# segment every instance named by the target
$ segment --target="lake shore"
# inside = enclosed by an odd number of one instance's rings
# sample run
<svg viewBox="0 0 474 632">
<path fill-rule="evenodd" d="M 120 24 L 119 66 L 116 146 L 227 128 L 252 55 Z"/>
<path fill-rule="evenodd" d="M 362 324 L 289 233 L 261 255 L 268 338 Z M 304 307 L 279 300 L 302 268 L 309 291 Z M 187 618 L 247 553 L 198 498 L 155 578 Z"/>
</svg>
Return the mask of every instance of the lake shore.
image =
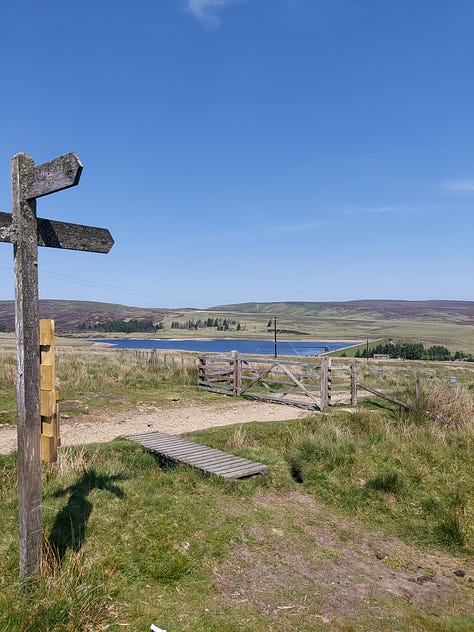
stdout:
<svg viewBox="0 0 474 632">
<path fill-rule="evenodd" d="M 89 339 L 93 346 L 116 349 L 156 350 L 161 352 L 172 351 L 177 351 L 201 353 L 229 353 L 235 350 L 242 354 L 253 355 L 262 355 L 299 356 L 303 357 L 316 356 L 352 347 L 364 343 L 359 340 L 277 340 L 269 339 L 217 338 L 143 338 L 115 337 L 117 338 Z"/>
</svg>

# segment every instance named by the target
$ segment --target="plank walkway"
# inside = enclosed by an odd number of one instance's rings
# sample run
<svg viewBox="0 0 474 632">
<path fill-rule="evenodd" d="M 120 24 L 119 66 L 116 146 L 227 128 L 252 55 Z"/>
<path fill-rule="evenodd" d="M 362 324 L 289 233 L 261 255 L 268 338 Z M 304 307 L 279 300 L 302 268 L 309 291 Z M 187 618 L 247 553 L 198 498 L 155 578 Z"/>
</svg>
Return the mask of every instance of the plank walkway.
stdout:
<svg viewBox="0 0 474 632">
<path fill-rule="evenodd" d="M 263 464 L 233 455 L 228 453 L 160 432 L 151 432 L 142 434 L 131 435 L 126 438 L 137 443 L 149 451 L 167 459 L 190 465 L 199 469 L 216 475 L 229 480 L 234 480 L 259 474 L 268 474 L 268 467 Z"/>
</svg>

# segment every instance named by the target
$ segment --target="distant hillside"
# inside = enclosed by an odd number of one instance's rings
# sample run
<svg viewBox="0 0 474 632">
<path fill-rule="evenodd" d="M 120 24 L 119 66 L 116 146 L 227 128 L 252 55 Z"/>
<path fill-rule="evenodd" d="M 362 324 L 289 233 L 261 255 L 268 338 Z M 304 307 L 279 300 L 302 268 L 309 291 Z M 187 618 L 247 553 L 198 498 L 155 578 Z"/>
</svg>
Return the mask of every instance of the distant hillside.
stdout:
<svg viewBox="0 0 474 632">
<path fill-rule="evenodd" d="M 98 302 L 40 300 L 40 317 L 55 319 L 58 334 L 92 334 L 96 332 L 105 337 L 105 331 L 116 332 L 119 336 L 127 330 L 122 321 L 139 320 L 138 325 L 131 323 L 130 333 L 168 338 L 198 337 L 269 338 L 273 336 L 273 316 L 277 316 L 277 333 L 280 338 L 295 340 L 303 338 L 317 340 L 357 340 L 389 338 L 422 343 L 427 347 L 440 344 L 446 346 L 453 352 L 460 350 L 474 355 L 474 301 L 423 301 L 367 300 L 340 302 L 301 302 L 247 303 L 216 306 L 206 310 L 186 309 L 141 308 Z M 14 301 L 2 301 L 0 305 L 0 328 L 14 329 Z M 111 325 L 110 329 L 106 326 L 98 327 L 107 323 Z"/>
<path fill-rule="evenodd" d="M 309 316 L 317 317 L 357 315 L 366 315 L 374 318 L 393 319 L 438 319 L 452 318 L 470 319 L 474 318 L 474 301 L 458 301 L 440 300 L 418 301 L 388 300 L 357 300 L 342 302 L 290 302 L 256 303 L 258 302 L 222 305 L 210 308 L 211 311 L 262 314 L 271 314 L 289 316 Z"/>
<path fill-rule="evenodd" d="M 169 310 L 158 308 L 139 308 L 107 303 L 80 301 L 40 300 L 40 317 L 54 319 L 57 333 L 64 333 L 77 331 L 81 325 L 107 322 L 113 320 L 127 320 L 131 319 L 148 320 L 158 323 Z M 10 330 L 14 330 L 14 301 L 0 301 L 0 323 Z"/>
</svg>

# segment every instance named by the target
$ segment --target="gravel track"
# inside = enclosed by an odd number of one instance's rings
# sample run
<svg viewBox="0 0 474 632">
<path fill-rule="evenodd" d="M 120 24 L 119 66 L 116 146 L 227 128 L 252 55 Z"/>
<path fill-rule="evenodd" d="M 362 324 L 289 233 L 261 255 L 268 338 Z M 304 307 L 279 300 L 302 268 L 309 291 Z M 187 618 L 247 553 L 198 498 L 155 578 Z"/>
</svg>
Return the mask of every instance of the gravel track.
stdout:
<svg viewBox="0 0 474 632">
<path fill-rule="evenodd" d="M 200 404 L 173 406 L 169 408 L 158 408 L 150 406 L 140 406 L 136 409 L 128 411 L 95 413 L 61 420 L 61 442 L 62 446 L 108 442 L 117 437 L 138 433 L 160 431 L 175 435 L 196 430 L 256 421 L 263 422 L 298 419 L 308 415 L 308 411 L 289 406 L 242 400 L 238 402 L 225 401 L 216 405 L 204 406 Z M 6 454 L 16 449 L 17 445 L 16 427 L 4 425 L 0 430 L 0 454 Z"/>
</svg>

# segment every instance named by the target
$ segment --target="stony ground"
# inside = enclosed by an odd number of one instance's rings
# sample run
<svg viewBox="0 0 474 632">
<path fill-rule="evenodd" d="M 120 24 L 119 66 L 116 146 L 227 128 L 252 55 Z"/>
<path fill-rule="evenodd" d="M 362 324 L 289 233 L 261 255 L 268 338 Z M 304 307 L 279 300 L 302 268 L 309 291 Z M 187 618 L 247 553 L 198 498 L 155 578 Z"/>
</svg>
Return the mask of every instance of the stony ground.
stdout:
<svg viewBox="0 0 474 632">
<path fill-rule="evenodd" d="M 159 431 L 176 435 L 190 431 L 254 421 L 265 422 L 299 418 L 305 416 L 308 412 L 293 407 L 240 400 L 239 402 L 229 401 L 210 406 L 198 404 L 183 406 L 178 403 L 167 408 L 159 408 L 143 405 L 132 411 L 96 413 L 61 418 L 61 442 L 63 446 L 104 442 L 110 441 L 117 437 L 150 431 Z M 4 424 L 0 429 L 0 454 L 4 454 L 16 449 L 16 427 Z"/>
</svg>

